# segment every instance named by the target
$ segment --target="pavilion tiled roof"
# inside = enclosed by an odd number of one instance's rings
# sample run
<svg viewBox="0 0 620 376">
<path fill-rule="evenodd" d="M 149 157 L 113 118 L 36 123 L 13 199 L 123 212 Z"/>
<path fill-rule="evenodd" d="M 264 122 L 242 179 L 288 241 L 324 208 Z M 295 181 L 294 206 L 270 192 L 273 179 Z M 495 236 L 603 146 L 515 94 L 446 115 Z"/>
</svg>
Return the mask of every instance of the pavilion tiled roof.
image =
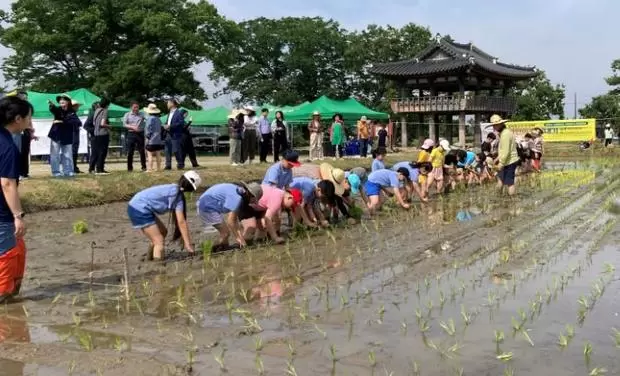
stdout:
<svg viewBox="0 0 620 376">
<path fill-rule="evenodd" d="M 535 67 L 526 67 L 498 62 L 498 59 L 483 51 L 472 44 L 463 44 L 449 41 L 443 38 L 437 38 L 432 44 L 412 59 L 401 61 L 377 64 L 370 67 L 370 72 L 379 75 L 391 77 L 416 77 L 457 72 L 470 68 L 492 74 L 515 79 L 527 79 L 538 75 Z M 443 52 L 448 58 L 436 60 L 426 60 L 439 50 Z"/>
</svg>

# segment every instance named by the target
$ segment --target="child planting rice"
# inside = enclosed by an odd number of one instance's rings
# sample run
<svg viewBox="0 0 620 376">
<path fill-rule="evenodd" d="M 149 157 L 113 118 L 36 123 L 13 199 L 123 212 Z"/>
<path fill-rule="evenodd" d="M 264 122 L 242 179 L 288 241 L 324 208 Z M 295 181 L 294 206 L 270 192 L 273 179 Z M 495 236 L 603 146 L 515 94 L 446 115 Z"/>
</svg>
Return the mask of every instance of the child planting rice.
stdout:
<svg viewBox="0 0 620 376">
<path fill-rule="evenodd" d="M 385 169 L 384 158 L 387 153 L 385 148 L 379 148 L 372 152 L 373 157 L 373 161 L 371 167 L 371 171 L 375 171 L 383 169 Z"/>
<path fill-rule="evenodd" d="M 182 238 L 186 250 L 193 256 L 194 251 L 187 222 L 185 193 L 195 191 L 201 182 L 200 176 L 194 171 L 187 171 L 179 180 L 177 184 L 158 185 L 139 192 L 129 201 L 127 213 L 133 227 L 140 230 L 151 243 L 149 250 L 149 259 L 160 260 L 164 259 L 164 241 L 168 232 L 165 225 L 158 216 L 169 213 L 175 226 L 173 241 Z"/>
<path fill-rule="evenodd" d="M 409 179 L 408 184 L 405 185 L 408 200 L 412 199 L 414 193 L 417 194 L 421 201 L 425 202 L 428 201 L 424 190 L 421 186 L 419 182 L 422 176 L 427 176 L 430 171 L 432 171 L 432 164 L 429 162 L 418 163 L 410 162 L 400 162 L 393 165 L 391 169 L 394 171 L 398 171 L 399 169 L 404 168 L 409 171 Z"/>
<path fill-rule="evenodd" d="M 444 164 L 445 154 L 451 150 L 448 140 L 442 140 L 439 146 L 433 149 L 430 155 L 430 157 L 433 169 L 431 173 L 428 176 L 427 187 L 426 191 L 429 191 L 435 182 L 437 192 L 443 192 L 444 182 Z"/>
<path fill-rule="evenodd" d="M 333 206 L 336 195 L 334 184 L 328 180 L 318 180 L 302 177 L 294 178 L 291 188 L 301 190 L 303 197 L 303 201 L 299 207 L 295 209 L 295 216 L 299 219 L 303 220 L 304 224 L 311 227 L 318 227 L 319 225 L 325 227 L 329 226 L 329 222 L 325 217 L 319 207 L 320 201 Z"/>
<path fill-rule="evenodd" d="M 253 238 L 257 231 L 260 239 L 265 231 L 276 244 L 281 244 L 286 241 L 279 233 L 281 226 L 281 215 L 283 209 L 293 209 L 300 205 L 303 201 L 303 197 L 301 191 L 294 189 L 284 190 L 268 185 L 262 185 L 262 195 L 256 205 L 251 206 L 249 210 L 242 215 L 244 231 L 244 238 L 247 240 Z"/>
<path fill-rule="evenodd" d="M 408 184 L 410 176 L 409 175 L 409 169 L 405 168 L 400 168 L 396 171 L 388 170 L 380 170 L 370 173 L 364 189 L 368 198 L 367 206 L 371 214 L 373 214 L 382 207 L 381 191 L 390 196 L 394 195 L 402 208 L 409 209 L 410 205 L 405 201 L 404 192 L 400 190 L 404 184 Z"/>
<path fill-rule="evenodd" d="M 220 237 L 218 246 L 223 247 L 227 247 L 230 235 L 234 236 L 241 247 L 246 246 L 246 242 L 243 236 L 243 231 L 239 222 L 239 216 L 240 212 L 247 211 L 250 205 L 255 204 L 260 200 L 263 194 L 261 186 L 257 183 L 245 183 L 243 182 L 236 184 L 229 183 L 217 184 L 211 187 L 201 195 L 197 203 L 198 216 L 206 226 L 214 226 L 218 232 Z"/>
</svg>

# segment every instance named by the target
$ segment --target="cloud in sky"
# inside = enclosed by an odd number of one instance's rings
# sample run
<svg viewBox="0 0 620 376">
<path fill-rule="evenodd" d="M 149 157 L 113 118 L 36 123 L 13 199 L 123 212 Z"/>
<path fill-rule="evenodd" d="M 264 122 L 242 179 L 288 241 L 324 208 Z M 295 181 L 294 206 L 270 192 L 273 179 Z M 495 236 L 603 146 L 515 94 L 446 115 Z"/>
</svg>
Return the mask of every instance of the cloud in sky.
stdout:
<svg viewBox="0 0 620 376">
<path fill-rule="evenodd" d="M 362 29 L 369 23 L 400 26 L 410 22 L 429 27 L 433 33 L 450 34 L 457 42 L 471 42 L 505 62 L 526 65 L 534 65 L 545 70 L 552 81 L 566 84 L 567 102 L 572 102 L 573 93 L 577 93 L 579 106 L 589 101 L 591 97 L 608 91 L 603 77 L 610 75 L 610 61 L 620 57 L 620 51 L 612 46 L 618 46 L 615 23 L 620 10 L 620 0 L 548 0 L 544 1 L 526 0 L 513 1 L 479 0 L 460 1 L 452 0 L 315 0 L 311 2 L 304 0 L 210 0 L 223 15 L 237 21 L 261 16 L 275 18 L 286 16 L 319 16 L 336 20 L 349 29 Z M 198 77 L 205 82 L 205 87 L 211 92 L 213 85 L 205 81 L 209 66 L 203 65 L 197 69 Z M 8 10 L 11 0 L 0 0 L 0 8 Z M 229 100 L 223 98 L 212 103 L 228 104 Z M 1 47 L 0 56 L 6 56 L 9 51 Z M 572 113 L 572 103 L 567 103 L 567 112 Z"/>
</svg>

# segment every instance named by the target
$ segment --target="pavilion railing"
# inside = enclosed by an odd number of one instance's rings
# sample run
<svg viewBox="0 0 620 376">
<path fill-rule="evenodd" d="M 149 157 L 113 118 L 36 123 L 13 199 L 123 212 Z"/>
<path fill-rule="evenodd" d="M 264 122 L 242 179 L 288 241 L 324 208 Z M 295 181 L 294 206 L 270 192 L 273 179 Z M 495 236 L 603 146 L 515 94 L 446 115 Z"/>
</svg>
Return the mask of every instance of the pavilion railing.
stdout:
<svg viewBox="0 0 620 376">
<path fill-rule="evenodd" d="M 470 96 L 432 96 L 434 97 L 400 98 L 392 100 L 391 105 L 392 111 L 396 113 L 428 113 L 441 112 L 445 113 L 468 112 L 485 112 L 514 113 L 517 106 L 517 99 L 513 97 Z"/>
</svg>

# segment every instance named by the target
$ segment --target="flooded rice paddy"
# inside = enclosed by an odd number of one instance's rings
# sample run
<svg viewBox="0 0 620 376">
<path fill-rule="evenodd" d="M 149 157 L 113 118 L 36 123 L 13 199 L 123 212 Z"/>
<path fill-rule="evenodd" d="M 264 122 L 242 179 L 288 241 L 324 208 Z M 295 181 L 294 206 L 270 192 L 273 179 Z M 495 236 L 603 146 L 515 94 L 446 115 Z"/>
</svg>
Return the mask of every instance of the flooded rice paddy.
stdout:
<svg viewBox="0 0 620 376">
<path fill-rule="evenodd" d="M 548 171 L 523 182 L 514 201 L 498 197 L 490 186 L 457 192 L 406 212 L 387 208 L 377 220 L 365 220 L 359 225 L 322 232 L 299 233 L 285 246 L 263 245 L 244 250 L 157 265 L 142 262 L 147 245 L 127 224 L 123 203 L 94 208 L 42 213 L 30 217 L 28 269 L 23 301 L 0 308 L 0 375 L 310 375 L 620 375 L 620 332 L 619 301 L 620 225 L 614 210 L 620 185 L 620 171 L 615 167 L 570 162 L 549 164 Z M 129 291 L 123 287 L 123 249 L 129 253 Z M 72 222 L 86 220 L 90 232 L 79 236 L 72 233 Z M 200 233 L 198 220 L 190 218 L 195 235 Z M 211 235 L 203 232 L 195 241 L 207 241 Z"/>
</svg>

